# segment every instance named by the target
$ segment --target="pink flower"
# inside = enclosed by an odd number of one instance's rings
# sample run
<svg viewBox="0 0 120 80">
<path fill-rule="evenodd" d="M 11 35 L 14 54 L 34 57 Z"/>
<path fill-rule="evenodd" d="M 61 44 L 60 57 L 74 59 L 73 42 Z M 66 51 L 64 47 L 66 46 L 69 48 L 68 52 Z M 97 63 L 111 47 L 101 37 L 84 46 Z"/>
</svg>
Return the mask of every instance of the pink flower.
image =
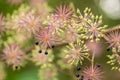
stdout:
<svg viewBox="0 0 120 80">
<path fill-rule="evenodd" d="M 56 32 L 57 31 L 59 30 L 57 29 L 64 28 L 66 24 L 69 24 L 67 23 L 71 20 L 69 20 L 72 16 L 73 12 L 72 9 L 68 8 L 65 4 L 64 6 L 60 5 L 55 12 L 55 13 L 50 16 L 50 20 L 48 24 L 51 25 L 49 27 L 54 31 Z"/>
<path fill-rule="evenodd" d="M 90 68 L 88 67 L 83 70 L 83 72 L 84 80 L 102 80 L 103 76 L 103 72 L 101 71 L 100 67 L 94 66 L 93 67 L 91 66 Z"/>
<path fill-rule="evenodd" d="M 65 5 L 64 6 L 60 5 L 61 6 L 57 7 L 57 9 L 55 13 L 59 19 L 63 20 L 64 21 L 69 20 L 67 19 L 71 18 L 72 14 L 73 14 L 73 10 L 69 8 Z"/>
<path fill-rule="evenodd" d="M 39 19 L 39 17 L 37 17 L 31 13 L 26 15 L 24 15 L 21 19 L 20 17 L 19 24 L 19 28 L 24 29 L 22 30 L 26 30 L 33 33 L 37 30 L 38 30 L 41 25 Z"/>
<path fill-rule="evenodd" d="M 56 32 L 61 28 L 63 27 L 64 23 L 58 20 L 57 15 L 52 14 L 50 17 L 50 20 L 48 24 L 50 29 L 52 30 L 50 31 Z"/>
<path fill-rule="evenodd" d="M 58 41 L 59 43 L 59 38 L 55 35 L 57 34 L 52 33 L 49 29 L 50 28 L 41 28 L 43 29 L 39 29 L 39 30 L 35 35 L 35 36 L 38 40 L 41 47 L 43 49 L 47 50 L 48 48 L 52 48 L 52 46 L 56 44 Z"/>
<path fill-rule="evenodd" d="M 94 16 L 93 14 L 94 18 L 91 17 L 88 21 L 86 25 L 86 30 L 88 38 L 92 40 L 97 40 L 101 38 L 102 36 L 103 38 L 103 32 L 104 32 L 106 27 L 108 27 L 106 25 L 102 26 L 102 16 Z"/>
<path fill-rule="evenodd" d="M 25 56 L 24 52 L 20 50 L 20 47 L 16 44 L 10 44 L 10 45 L 4 48 L 3 51 L 4 55 L 3 53 L 3 60 L 5 60 L 5 63 L 8 65 L 14 66 L 13 67 L 14 70 L 16 67 L 22 66 L 23 62 L 25 58 Z"/>
<path fill-rule="evenodd" d="M 119 30 L 111 30 L 113 31 L 109 31 L 105 33 L 105 37 L 104 37 L 108 44 L 109 42 L 109 45 L 110 43 L 109 48 L 113 47 L 114 48 L 118 48 L 120 45 L 120 35 Z"/>
</svg>

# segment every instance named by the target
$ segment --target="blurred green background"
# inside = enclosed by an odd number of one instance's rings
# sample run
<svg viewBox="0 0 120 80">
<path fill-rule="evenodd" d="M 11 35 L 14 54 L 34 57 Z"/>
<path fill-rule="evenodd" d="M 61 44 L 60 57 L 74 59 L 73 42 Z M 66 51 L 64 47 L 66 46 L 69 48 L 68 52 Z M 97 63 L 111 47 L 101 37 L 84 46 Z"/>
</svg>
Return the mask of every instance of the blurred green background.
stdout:
<svg viewBox="0 0 120 80">
<path fill-rule="evenodd" d="M 67 4 L 71 2 L 74 4 L 75 8 L 79 8 L 82 11 L 87 7 L 91 8 L 94 14 L 99 15 L 103 15 L 103 24 L 107 24 L 110 27 L 112 27 L 120 24 L 120 18 L 119 18 L 120 16 L 118 15 L 118 17 L 114 17 L 111 18 L 112 15 L 107 16 L 109 15 L 106 13 L 105 12 L 100 6 L 103 2 L 100 1 L 108 1 L 108 2 L 113 0 L 85 0 L 47 0 L 48 4 L 51 8 L 55 8 L 60 4 L 65 4 L 63 3 Z M 39 67 L 34 66 L 34 64 L 30 62 L 25 66 L 27 67 L 21 68 L 23 69 L 17 71 L 13 71 L 12 68 L 6 67 L 6 71 L 7 75 L 6 80 L 39 80 L 37 76 L 38 76 L 38 71 Z M 97 61 L 103 65 L 104 72 L 106 73 L 106 77 L 105 80 L 120 80 L 120 73 L 116 71 L 110 71 L 110 66 L 106 64 L 107 58 L 105 55 L 108 54 L 110 54 L 110 51 L 109 53 L 104 51 L 102 59 L 101 57 L 96 60 Z M 12 14 L 13 11 L 19 8 L 20 5 L 12 5 L 6 2 L 6 0 L 0 0 L 0 13 L 3 13 L 3 15 L 7 15 L 5 14 L 10 13 Z M 67 75 L 63 73 L 59 73 L 59 80 L 71 80 L 70 76 Z M 113 8 L 109 7 L 108 5 L 108 9 L 110 8 L 112 12 L 113 10 L 114 11 L 114 9 L 119 10 L 115 12 L 113 12 L 114 14 L 114 15 L 119 14 L 120 9 L 120 0 L 119 2 L 119 3 L 117 3 L 119 7 L 118 9 L 116 9 L 115 4 L 114 2 Z M 30 0 L 26 0 L 24 2 L 26 3 Z M 56 49 L 54 53 L 58 52 L 57 51 Z M 116 1 L 118 0 L 115 0 L 114 1 Z M 112 6 L 112 3 L 111 4 Z"/>
</svg>

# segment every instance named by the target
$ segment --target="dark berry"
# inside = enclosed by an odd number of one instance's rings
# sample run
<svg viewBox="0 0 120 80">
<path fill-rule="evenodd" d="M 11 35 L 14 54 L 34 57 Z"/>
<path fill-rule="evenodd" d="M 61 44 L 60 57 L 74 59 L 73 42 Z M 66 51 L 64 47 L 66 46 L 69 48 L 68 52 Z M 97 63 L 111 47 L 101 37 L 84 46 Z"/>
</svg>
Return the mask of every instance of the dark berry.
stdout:
<svg viewBox="0 0 120 80">
<path fill-rule="evenodd" d="M 110 51 L 110 48 L 105 49 L 108 51 Z"/>
<path fill-rule="evenodd" d="M 53 48 L 56 46 L 52 45 L 52 49 Z"/>
<path fill-rule="evenodd" d="M 84 78 L 83 74 L 81 77 L 82 78 Z"/>
<path fill-rule="evenodd" d="M 18 69 L 18 66 L 16 66 L 15 69 Z"/>
<path fill-rule="evenodd" d="M 101 65 L 99 64 L 97 64 L 97 67 L 101 67 Z"/>
<path fill-rule="evenodd" d="M 46 51 L 45 54 L 46 55 L 49 53 Z"/>
<path fill-rule="evenodd" d="M 80 76 L 77 72 L 75 75 L 76 77 L 80 77 Z"/>
<path fill-rule="evenodd" d="M 79 65 L 77 68 L 77 71 L 80 71 L 81 69 L 81 67 Z"/>
<path fill-rule="evenodd" d="M 39 43 L 40 42 L 35 42 L 35 45 L 38 45 Z"/>
<path fill-rule="evenodd" d="M 42 53 L 42 50 L 39 50 L 39 53 Z"/>
</svg>

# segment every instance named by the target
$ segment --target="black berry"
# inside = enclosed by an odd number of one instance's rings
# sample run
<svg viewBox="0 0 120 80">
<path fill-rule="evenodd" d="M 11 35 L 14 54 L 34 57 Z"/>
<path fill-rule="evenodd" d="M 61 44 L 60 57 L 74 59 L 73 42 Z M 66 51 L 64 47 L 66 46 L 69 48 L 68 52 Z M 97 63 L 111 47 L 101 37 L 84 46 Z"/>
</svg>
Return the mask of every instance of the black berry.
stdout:
<svg viewBox="0 0 120 80">
<path fill-rule="evenodd" d="M 52 45 L 52 49 L 53 48 L 56 46 Z"/>
<path fill-rule="evenodd" d="M 105 49 L 108 51 L 110 51 L 110 48 Z"/>
<path fill-rule="evenodd" d="M 18 69 L 18 66 L 16 66 L 15 69 Z"/>
<path fill-rule="evenodd" d="M 77 71 L 80 71 L 81 69 L 81 67 L 79 65 L 77 68 Z"/>
<path fill-rule="evenodd" d="M 39 50 L 39 53 L 42 53 L 42 50 Z"/>
<path fill-rule="evenodd" d="M 49 53 L 46 51 L 45 54 L 46 55 Z"/>
<path fill-rule="evenodd" d="M 80 77 L 80 76 L 77 72 L 75 75 L 76 77 Z"/>
<path fill-rule="evenodd" d="M 101 67 L 101 65 L 99 64 L 97 64 L 97 67 Z"/>
<path fill-rule="evenodd" d="M 35 42 L 35 45 L 38 45 L 39 43 L 40 42 Z"/>
<path fill-rule="evenodd" d="M 82 78 L 84 78 L 83 74 L 81 77 Z"/>
</svg>

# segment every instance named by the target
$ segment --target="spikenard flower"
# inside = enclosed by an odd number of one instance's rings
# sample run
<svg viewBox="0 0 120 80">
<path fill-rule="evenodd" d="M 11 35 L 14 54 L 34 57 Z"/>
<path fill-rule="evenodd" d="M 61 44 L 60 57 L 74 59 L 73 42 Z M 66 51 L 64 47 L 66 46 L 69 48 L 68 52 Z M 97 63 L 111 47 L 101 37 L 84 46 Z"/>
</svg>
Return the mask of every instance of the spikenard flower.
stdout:
<svg viewBox="0 0 120 80">
<path fill-rule="evenodd" d="M 17 5 L 22 3 L 24 1 L 22 0 L 7 0 L 7 2 L 13 4 Z"/>
<path fill-rule="evenodd" d="M 65 21 L 69 19 L 69 17 L 70 19 L 73 13 L 73 10 L 68 7 L 65 5 L 64 6 L 60 5 L 61 6 L 57 7 L 57 11 L 56 9 L 55 13 L 59 20 L 60 19 L 63 21 Z"/>
<path fill-rule="evenodd" d="M 99 38 L 103 37 L 103 32 L 104 32 L 106 27 L 108 27 L 106 25 L 102 26 L 101 27 L 102 23 L 102 16 L 97 16 L 91 15 L 90 19 L 87 21 L 86 28 L 87 37 L 92 40 L 97 40 L 95 41 L 99 40 Z"/>
<path fill-rule="evenodd" d="M 107 48 L 113 48 L 119 50 L 120 46 L 120 32 L 117 28 L 116 30 L 113 30 L 106 32 L 104 37 L 107 42 L 108 44 L 109 42 L 109 47 Z"/>
<path fill-rule="evenodd" d="M 40 28 L 39 31 L 36 32 L 35 36 L 38 41 L 40 45 L 40 48 L 44 50 L 48 50 L 46 49 L 51 48 L 56 44 L 59 43 L 59 39 L 57 35 L 51 32 L 51 30 L 47 27 L 43 28 Z"/>
<path fill-rule="evenodd" d="M 64 28 L 66 24 L 67 25 L 69 23 L 71 16 L 72 18 L 73 10 L 69 8 L 65 5 L 64 6 L 60 5 L 61 6 L 57 7 L 57 11 L 56 9 L 55 13 L 53 13 L 50 17 L 49 23 L 48 24 L 50 25 L 50 29 L 51 28 L 55 31 L 56 31 L 60 28 Z"/>
<path fill-rule="evenodd" d="M 19 23 L 19 28 L 27 30 L 28 32 L 35 33 L 36 29 L 37 31 L 41 25 L 40 22 L 39 17 L 36 16 L 32 13 L 28 13 L 30 14 L 25 15 L 22 17 L 20 19 L 18 23 Z"/>
<path fill-rule="evenodd" d="M 11 44 L 7 46 L 3 49 L 3 59 L 7 65 L 12 66 L 13 66 L 13 69 L 20 68 L 18 67 L 23 66 L 23 62 L 25 59 L 25 54 L 24 53 L 17 44 Z"/>
<path fill-rule="evenodd" d="M 73 43 L 72 43 L 68 45 L 66 51 L 65 49 L 65 53 L 67 53 L 65 57 L 66 61 L 71 64 L 76 64 L 74 65 L 78 64 L 79 61 L 81 65 L 82 63 L 82 59 L 83 61 L 85 57 L 88 57 L 88 50 L 86 46 L 86 44 L 85 46 L 81 40 L 81 42 Z"/>
<path fill-rule="evenodd" d="M 51 31 L 56 32 L 58 32 L 60 28 L 62 28 L 64 24 L 58 20 L 57 16 L 54 14 L 53 13 L 50 17 L 50 19 L 48 23 L 49 27 L 51 30 Z"/>
<path fill-rule="evenodd" d="M 93 66 L 89 67 L 88 67 L 83 70 L 83 74 L 82 75 L 84 76 L 84 80 L 102 80 L 103 78 L 103 74 L 104 72 L 99 68 L 101 67 L 95 66 L 91 67 Z"/>
</svg>

